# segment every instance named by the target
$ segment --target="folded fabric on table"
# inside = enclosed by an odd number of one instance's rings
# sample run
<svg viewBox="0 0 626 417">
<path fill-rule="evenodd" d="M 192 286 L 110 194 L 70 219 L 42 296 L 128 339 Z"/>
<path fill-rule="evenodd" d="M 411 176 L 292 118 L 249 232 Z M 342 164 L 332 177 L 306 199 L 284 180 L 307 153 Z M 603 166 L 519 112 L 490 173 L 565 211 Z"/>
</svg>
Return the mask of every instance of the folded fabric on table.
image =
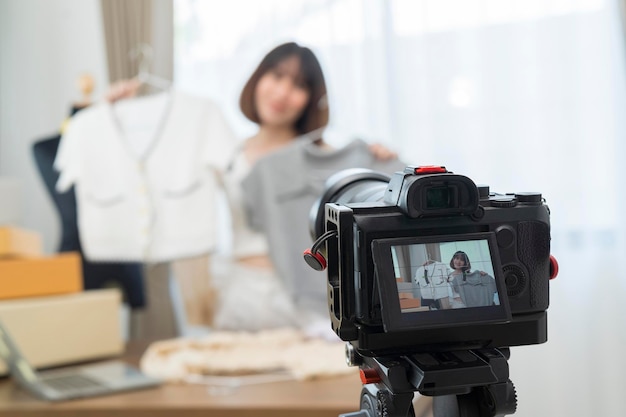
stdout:
<svg viewBox="0 0 626 417">
<path fill-rule="evenodd" d="M 342 375 L 356 372 L 357 368 L 347 366 L 345 360 L 345 346 L 343 342 L 335 342 L 307 337 L 302 331 L 287 328 L 253 332 L 217 331 L 201 338 L 181 338 L 161 341 L 152 343 L 142 357 L 140 363 L 142 371 L 149 375 L 175 382 L 183 382 L 197 375 L 231 376 L 242 376 L 283 371 L 292 375 L 294 379 L 303 380 Z"/>
</svg>

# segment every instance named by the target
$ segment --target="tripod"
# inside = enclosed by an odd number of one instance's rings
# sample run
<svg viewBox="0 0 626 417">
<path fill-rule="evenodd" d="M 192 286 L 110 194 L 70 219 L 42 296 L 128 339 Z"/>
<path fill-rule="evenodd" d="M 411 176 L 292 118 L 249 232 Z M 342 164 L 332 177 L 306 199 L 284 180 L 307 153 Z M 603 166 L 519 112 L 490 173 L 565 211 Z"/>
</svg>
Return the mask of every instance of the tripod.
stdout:
<svg viewBox="0 0 626 417">
<path fill-rule="evenodd" d="M 484 349 L 412 354 L 403 356 L 363 357 L 357 354 L 351 344 L 347 344 L 348 363 L 359 364 L 361 372 L 361 378 L 364 385 L 361 394 L 360 411 L 343 414 L 339 417 L 415 417 L 412 402 L 414 392 L 417 391 L 426 396 L 433 396 L 433 417 L 498 417 L 514 413 L 516 409 L 516 396 L 513 384 L 509 379 L 508 365 L 509 349 Z"/>
</svg>

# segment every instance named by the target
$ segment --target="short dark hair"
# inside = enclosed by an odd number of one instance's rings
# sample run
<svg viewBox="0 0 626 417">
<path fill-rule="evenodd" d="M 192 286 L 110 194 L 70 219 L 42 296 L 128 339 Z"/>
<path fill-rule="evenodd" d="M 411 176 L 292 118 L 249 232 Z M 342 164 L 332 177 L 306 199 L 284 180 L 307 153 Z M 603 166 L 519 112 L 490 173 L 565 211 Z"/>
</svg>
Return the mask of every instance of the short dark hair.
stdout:
<svg viewBox="0 0 626 417">
<path fill-rule="evenodd" d="M 256 86 L 261 77 L 287 59 L 294 56 L 300 60 L 300 75 L 310 94 L 309 102 L 294 127 L 299 134 L 307 133 L 327 125 L 329 117 L 329 111 L 326 94 L 327 94 L 326 85 L 321 67 L 315 55 L 309 48 L 300 46 L 294 42 L 289 42 L 276 47 L 264 57 L 243 88 L 240 98 L 240 109 L 247 118 L 253 122 L 260 123 L 255 104 L 255 92 Z"/>
<path fill-rule="evenodd" d="M 465 265 L 462 269 L 463 272 L 468 271 L 471 269 L 471 264 L 469 258 L 465 252 L 461 251 L 456 251 L 458 252 L 455 252 L 450 261 L 450 266 L 453 270 L 455 269 L 454 264 L 453 262 L 455 258 L 460 258 L 464 261 Z"/>
</svg>

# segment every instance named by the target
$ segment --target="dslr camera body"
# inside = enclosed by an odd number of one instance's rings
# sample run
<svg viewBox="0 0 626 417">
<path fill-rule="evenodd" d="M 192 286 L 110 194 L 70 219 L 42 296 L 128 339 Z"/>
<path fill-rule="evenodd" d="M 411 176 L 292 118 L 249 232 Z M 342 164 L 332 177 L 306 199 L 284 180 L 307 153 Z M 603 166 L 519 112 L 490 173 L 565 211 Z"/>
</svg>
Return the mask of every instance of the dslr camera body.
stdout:
<svg viewBox="0 0 626 417">
<path fill-rule="evenodd" d="M 487 395 L 493 406 L 483 411 L 478 415 L 503 415 L 515 412 L 516 400 L 514 388 L 508 377 L 509 347 L 542 343 L 547 340 L 547 310 L 549 303 L 549 280 L 557 275 L 558 265 L 550 253 L 550 212 L 540 193 L 494 194 L 485 186 L 478 186 L 468 177 L 452 173 L 439 166 L 410 166 L 390 177 L 374 171 L 359 169 L 342 171 L 328 180 L 324 193 L 311 212 L 311 229 L 316 241 L 311 250 L 305 251 L 305 260 L 315 269 L 328 269 L 327 296 L 332 329 L 347 343 L 347 363 L 360 366 L 364 385 L 360 416 L 411 415 L 397 395 L 417 391 L 427 395 L 452 397 L 453 401 L 439 401 L 439 413 L 449 414 L 450 408 L 460 408 L 459 415 L 472 415 L 456 396 L 473 396 L 470 403 L 482 403 Z"/>
</svg>

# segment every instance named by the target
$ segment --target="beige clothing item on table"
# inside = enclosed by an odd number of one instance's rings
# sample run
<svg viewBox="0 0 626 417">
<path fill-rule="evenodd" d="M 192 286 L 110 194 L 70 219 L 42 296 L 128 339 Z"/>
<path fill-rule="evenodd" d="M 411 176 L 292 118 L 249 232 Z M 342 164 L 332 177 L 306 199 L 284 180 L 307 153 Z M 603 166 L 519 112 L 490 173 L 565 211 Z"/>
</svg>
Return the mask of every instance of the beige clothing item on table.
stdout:
<svg viewBox="0 0 626 417">
<path fill-rule="evenodd" d="M 141 359 L 140 364 L 142 371 L 149 375 L 161 378 L 173 382 L 195 381 L 194 376 L 239 376 L 283 371 L 291 375 L 294 379 L 303 380 L 342 375 L 354 372 L 359 368 L 349 367 L 345 362 L 345 344 L 339 341 L 330 342 L 322 339 L 309 338 L 299 330 L 287 328 L 282 328 L 255 332 L 241 332 L 217 331 L 198 339 L 175 339 L 156 342 L 151 345 Z"/>
</svg>

